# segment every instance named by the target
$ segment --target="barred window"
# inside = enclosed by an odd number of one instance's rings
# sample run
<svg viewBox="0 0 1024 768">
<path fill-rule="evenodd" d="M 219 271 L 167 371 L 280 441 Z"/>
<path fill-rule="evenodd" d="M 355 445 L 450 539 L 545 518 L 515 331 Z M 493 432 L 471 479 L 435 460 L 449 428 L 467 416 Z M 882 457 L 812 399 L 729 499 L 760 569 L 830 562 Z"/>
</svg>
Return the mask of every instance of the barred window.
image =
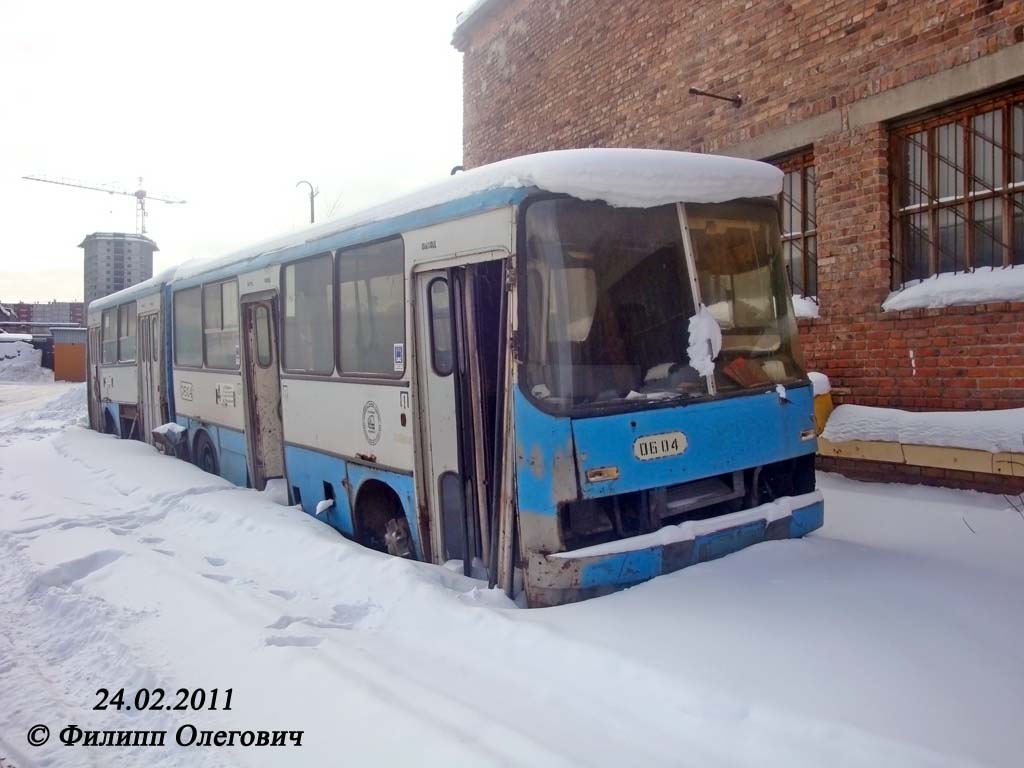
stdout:
<svg viewBox="0 0 1024 768">
<path fill-rule="evenodd" d="M 776 163 L 785 174 L 781 199 L 783 253 L 792 292 L 796 296 L 817 297 L 817 239 L 816 216 L 816 177 L 813 152 L 805 152 L 781 160 Z"/>
<path fill-rule="evenodd" d="M 893 135 L 894 287 L 941 273 L 1024 264 L 1024 91 L 1018 90 L 1002 97 L 949 110 L 925 120 L 898 128 Z"/>
</svg>

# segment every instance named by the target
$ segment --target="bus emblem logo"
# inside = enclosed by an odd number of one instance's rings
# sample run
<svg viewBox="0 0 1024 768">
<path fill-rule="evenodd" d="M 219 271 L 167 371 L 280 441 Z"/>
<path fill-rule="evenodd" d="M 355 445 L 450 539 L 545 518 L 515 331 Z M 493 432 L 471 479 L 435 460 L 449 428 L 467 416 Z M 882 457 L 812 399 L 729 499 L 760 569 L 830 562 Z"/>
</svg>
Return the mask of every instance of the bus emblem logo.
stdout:
<svg viewBox="0 0 1024 768">
<path fill-rule="evenodd" d="M 634 442 L 633 449 L 635 458 L 644 461 L 682 454 L 686 450 L 688 443 L 686 436 L 681 432 L 670 432 L 637 438 Z"/>
<path fill-rule="evenodd" d="M 362 424 L 364 435 L 370 446 L 375 445 L 379 442 L 381 434 L 380 413 L 376 403 L 372 401 L 368 401 L 364 406 L 362 413 Z"/>
</svg>

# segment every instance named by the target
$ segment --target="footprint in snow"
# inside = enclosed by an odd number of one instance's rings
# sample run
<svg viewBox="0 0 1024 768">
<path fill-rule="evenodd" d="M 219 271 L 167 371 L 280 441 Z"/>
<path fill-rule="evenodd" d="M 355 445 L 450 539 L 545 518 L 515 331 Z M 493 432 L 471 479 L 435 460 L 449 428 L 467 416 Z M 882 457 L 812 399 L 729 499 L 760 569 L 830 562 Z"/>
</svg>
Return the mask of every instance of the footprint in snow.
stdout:
<svg viewBox="0 0 1024 768">
<path fill-rule="evenodd" d="M 208 579 L 216 581 L 220 583 L 228 583 L 233 581 L 233 577 L 225 575 L 220 574 L 202 573 L 201 576 Z"/>
<path fill-rule="evenodd" d="M 216 567 L 220 567 L 225 565 L 227 561 L 225 559 L 216 557 L 205 557 L 206 562 L 210 565 Z"/>
<path fill-rule="evenodd" d="M 119 550 L 100 550 L 79 558 L 65 562 L 45 571 L 38 573 L 32 581 L 28 589 L 29 595 L 44 591 L 50 587 L 66 588 L 122 557 L 125 553 Z"/>
<path fill-rule="evenodd" d="M 158 537 L 147 537 L 140 539 L 141 542 L 147 544 L 157 544 L 162 543 L 165 539 Z"/>
<path fill-rule="evenodd" d="M 153 548 L 152 552 L 153 551 L 166 556 L 173 557 L 175 556 L 175 552 L 170 550 L 163 549 L 157 548 Z"/>
<path fill-rule="evenodd" d="M 352 604 L 340 604 L 333 606 L 332 613 L 332 619 L 335 624 L 342 626 L 346 628 L 350 628 L 359 622 L 378 610 L 378 605 L 369 601 Z"/>
<path fill-rule="evenodd" d="M 269 593 L 285 600 L 292 600 L 297 594 L 293 591 L 281 589 L 270 589 Z"/>
<path fill-rule="evenodd" d="M 322 642 L 322 638 L 307 636 L 270 636 L 263 641 L 266 646 L 281 647 L 314 647 L 318 645 Z"/>
<path fill-rule="evenodd" d="M 312 617 L 284 615 L 274 622 L 267 626 L 268 629 L 287 629 L 293 624 L 298 623 L 317 628 L 326 629 L 349 629 L 352 625 L 317 619 Z"/>
</svg>

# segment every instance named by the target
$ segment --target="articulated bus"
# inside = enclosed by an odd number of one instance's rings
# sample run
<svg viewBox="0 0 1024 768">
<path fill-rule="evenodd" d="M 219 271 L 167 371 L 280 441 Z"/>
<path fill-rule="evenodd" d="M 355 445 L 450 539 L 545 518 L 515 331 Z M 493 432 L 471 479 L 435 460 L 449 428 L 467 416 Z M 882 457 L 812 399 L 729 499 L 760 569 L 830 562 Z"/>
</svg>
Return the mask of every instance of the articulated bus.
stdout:
<svg viewBox="0 0 1024 768">
<path fill-rule="evenodd" d="M 368 548 L 434 563 L 454 562 L 536 607 L 599 596 L 766 540 L 799 537 L 823 524 L 823 501 L 815 487 L 813 394 L 802 362 L 780 241 L 778 169 L 752 161 L 665 151 L 608 149 L 547 152 L 476 168 L 388 204 L 230 254 L 184 265 L 94 302 L 89 307 L 89 418 L 94 429 L 155 443 L 240 486 L 262 489 L 273 479 L 287 487 L 290 502 Z"/>
</svg>

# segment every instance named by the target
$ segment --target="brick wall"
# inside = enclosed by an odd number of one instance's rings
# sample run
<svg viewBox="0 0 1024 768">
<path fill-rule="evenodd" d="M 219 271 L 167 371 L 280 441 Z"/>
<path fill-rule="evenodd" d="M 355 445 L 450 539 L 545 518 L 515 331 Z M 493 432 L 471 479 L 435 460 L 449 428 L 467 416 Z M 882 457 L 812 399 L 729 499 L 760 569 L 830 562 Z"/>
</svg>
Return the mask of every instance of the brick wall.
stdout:
<svg viewBox="0 0 1024 768">
<path fill-rule="evenodd" d="M 829 374 L 843 401 L 921 410 L 1024 407 L 1024 303 L 884 313 L 879 308 L 890 289 L 889 128 L 881 122 L 850 128 L 850 110 L 862 100 L 1008 48 L 1024 41 L 1024 2 L 1004 0 L 777 0 L 701 2 L 670 0 L 510 0 L 496 4 L 456 34 L 456 44 L 464 53 L 464 160 L 468 167 L 528 152 L 587 146 L 646 146 L 728 154 L 730 148 L 811 119 L 837 115 L 837 129 L 812 141 L 818 180 L 818 276 L 821 319 L 800 322 L 808 365 Z M 742 107 L 687 94 L 690 86 L 744 98 Z"/>
<path fill-rule="evenodd" d="M 468 167 L 527 152 L 578 146 L 643 146 L 718 152 L 777 127 L 792 124 L 979 57 L 1024 40 L 1024 2 L 1006 0 L 785 0 L 679 2 L 672 0 L 508 0 L 487 12 L 455 41 L 464 51 L 464 161 Z M 687 94 L 690 86 L 745 98 L 742 107 Z"/>
</svg>

